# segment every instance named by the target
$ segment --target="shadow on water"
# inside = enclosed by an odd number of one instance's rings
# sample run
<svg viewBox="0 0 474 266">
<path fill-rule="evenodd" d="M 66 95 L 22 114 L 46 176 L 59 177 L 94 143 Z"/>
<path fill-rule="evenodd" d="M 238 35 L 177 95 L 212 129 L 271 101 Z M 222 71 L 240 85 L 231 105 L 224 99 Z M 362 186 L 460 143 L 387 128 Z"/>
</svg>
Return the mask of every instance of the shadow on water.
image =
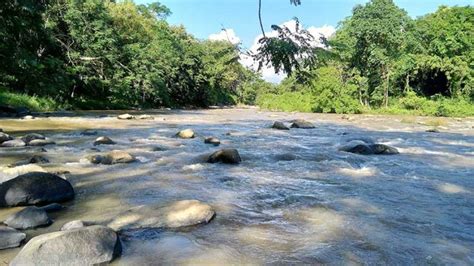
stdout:
<svg viewBox="0 0 474 266">
<path fill-rule="evenodd" d="M 315 123 L 316 129 L 281 131 L 269 129 L 273 120 L 288 121 L 302 115 L 259 113 L 254 110 L 197 111 L 161 112 L 156 114 L 162 120 L 148 121 L 118 121 L 112 118 L 79 118 L 75 121 L 58 121 L 54 117 L 39 131 L 58 141 L 58 145 L 47 148 L 53 164 L 44 166 L 47 171 L 61 168 L 69 170 L 68 180 L 75 186 L 77 196 L 64 212 L 55 214 L 55 222 L 51 227 L 28 231 L 32 235 L 58 230 L 65 222 L 76 219 L 91 221 L 106 220 L 133 206 L 196 199 L 209 203 L 216 209 L 217 215 L 211 224 L 184 231 L 146 230 L 123 235 L 124 253 L 114 264 L 161 262 L 165 264 L 265 264 L 269 263 L 376 264 L 474 264 L 474 253 L 471 248 L 474 243 L 474 162 L 473 158 L 474 136 L 470 131 L 427 133 L 422 125 L 409 125 L 414 129 L 406 132 L 405 125 L 395 122 L 387 122 L 379 127 L 366 121 L 342 122 L 330 117 L 304 116 Z M 87 155 L 98 152 L 90 150 L 95 136 L 80 136 L 79 132 L 86 128 L 95 129 L 117 141 L 117 145 L 96 147 L 102 152 L 118 149 L 127 151 L 138 157 L 140 162 L 124 165 L 92 165 L 82 159 Z M 397 147 L 402 154 L 390 156 L 362 156 L 337 151 L 337 146 L 348 139 L 362 137 Z M 203 144 L 203 137 L 212 135 L 222 140 L 222 147 L 237 147 L 243 159 L 242 164 L 234 166 L 204 163 L 205 155 L 219 148 Z M 178 129 L 193 128 L 199 137 L 184 141 L 173 136 Z M 6 132 L 10 127 L 18 133 L 41 129 L 41 118 L 36 126 L 26 129 L 19 122 L 3 125 Z M 0 257 L 12 258 L 18 249 L 0 252 Z M 296 155 L 288 160 L 281 160 L 281 154 Z M 9 150 L 0 150 L 1 156 L 11 156 Z M 0 209 L 0 217 L 4 217 L 6 212 Z M 153 151 L 152 147 L 161 147 L 159 151 Z"/>
</svg>

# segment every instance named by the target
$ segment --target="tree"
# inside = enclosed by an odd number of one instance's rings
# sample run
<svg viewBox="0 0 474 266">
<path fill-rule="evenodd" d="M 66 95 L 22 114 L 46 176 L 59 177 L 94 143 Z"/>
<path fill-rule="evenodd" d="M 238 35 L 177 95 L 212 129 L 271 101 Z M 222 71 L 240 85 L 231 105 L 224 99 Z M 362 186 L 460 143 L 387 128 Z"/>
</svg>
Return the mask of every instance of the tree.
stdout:
<svg viewBox="0 0 474 266">
<path fill-rule="evenodd" d="M 373 0 L 363 6 L 358 4 L 353 10 L 353 16 L 342 22 L 342 34 L 337 34 L 336 37 L 341 36 L 354 45 L 349 51 L 349 58 L 350 66 L 354 67 L 360 71 L 361 75 L 368 78 L 369 86 L 368 96 L 373 100 L 377 101 L 378 94 L 382 88 L 383 94 L 383 105 L 387 106 L 390 84 L 390 80 L 394 63 L 400 56 L 404 46 L 406 45 L 405 38 L 408 27 L 411 22 L 406 12 L 395 5 L 392 0 Z"/>
</svg>

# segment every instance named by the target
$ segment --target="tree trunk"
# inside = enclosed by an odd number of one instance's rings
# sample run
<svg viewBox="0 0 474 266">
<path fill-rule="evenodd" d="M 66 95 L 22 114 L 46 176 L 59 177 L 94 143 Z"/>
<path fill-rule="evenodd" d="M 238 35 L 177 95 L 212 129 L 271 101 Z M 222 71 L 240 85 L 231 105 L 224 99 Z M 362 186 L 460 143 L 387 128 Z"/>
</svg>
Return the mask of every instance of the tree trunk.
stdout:
<svg viewBox="0 0 474 266">
<path fill-rule="evenodd" d="M 408 93 L 409 89 L 409 84 L 410 74 L 408 73 L 406 77 L 405 84 L 405 93 Z"/>
<path fill-rule="evenodd" d="M 259 5 L 258 14 L 260 26 L 262 33 L 264 38 L 266 38 L 266 37 L 263 25 L 261 13 L 262 7 L 262 0 L 259 0 Z"/>
<path fill-rule="evenodd" d="M 385 107 L 388 107 L 388 103 L 389 99 L 388 100 L 389 87 L 390 75 L 390 71 L 388 70 L 386 75 L 387 77 L 385 91 L 384 95 L 385 101 Z"/>
</svg>

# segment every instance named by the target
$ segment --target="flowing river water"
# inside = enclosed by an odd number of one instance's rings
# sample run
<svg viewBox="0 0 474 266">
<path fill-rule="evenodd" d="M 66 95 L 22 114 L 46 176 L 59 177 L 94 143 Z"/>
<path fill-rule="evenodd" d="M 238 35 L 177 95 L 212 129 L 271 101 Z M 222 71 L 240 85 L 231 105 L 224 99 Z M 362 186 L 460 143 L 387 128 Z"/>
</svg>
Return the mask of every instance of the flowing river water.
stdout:
<svg viewBox="0 0 474 266">
<path fill-rule="evenodd" d="M 440 119 L 412 117 L 353 115 L 349 121 L 338 115 L 263 112 L 256 109 L 216 109 L 210 110 L 149 112 L 156 120 L 117 120 L 114 113 L 85 112 L 71 117 L 60 116 L 30 120 L 2 119 L 0 125 L 5 132 L 20 136 L 28 132 L 41 133 L 56 141 L 57 145 L 46 147 L 47 152 L 40 152 L 38 147 L 0 148 L 0 178 L 9 176 L 6 165 L 39 153 L 48 157 L 51 163 L 42 166 L 49 172 L 70 171 L 65 175 L 77 191 L 75 200 L 65 203 L 66 209 L 52 215 L 54 222 L 51 226 L 27 231 L 28 239 L 36 235 L 58 230 L 66 222 L 77 219 L 92 221 L 110 218 L 133 206 L 195 198 L 213 206 L 218 214 L 210 223 L 183 230 L 143 230 L 122 233 L 123 254 L 112 263 L 117 265 L 178 264 L 404 264 L 443 264 L 474 265 L 474 119 Z M 131 164 L 93 165 L 83 158 L 95 152 L 92 143 L 97 136 L 81 136 L 80 131 L 92 129 L 115 140 L 117 145 L 98 146 L 100 151 L 125 150 L 136 156 L 139 161 Z M 364 156 L 337 151 L 337 146 L 352 138 L 368 138 L 397 148 L 401 154 Z M 223 147 L 237 148 L 244 162 L 238 165 L 208 164 L 203 162 L 204 155 Z M 269 128 L 273 121 L 288 121 L 301 117 L 315 124 L 315 129 L 294 129 L 282 131 Z M 194 139 L 179 139 L 174 137 L 177 131 L 190 127 L 199 135 Z M 0 250 L 0 264 L 7 264 L 21 249 Z M 204 136 L 215 136 L 223 142 L 220 147 L 204 144 Z M 1 220 L 21 208 L 0 209 Z M 435 124 L 439 126 L 440 133 L 424 132 Z"/>
</svg>

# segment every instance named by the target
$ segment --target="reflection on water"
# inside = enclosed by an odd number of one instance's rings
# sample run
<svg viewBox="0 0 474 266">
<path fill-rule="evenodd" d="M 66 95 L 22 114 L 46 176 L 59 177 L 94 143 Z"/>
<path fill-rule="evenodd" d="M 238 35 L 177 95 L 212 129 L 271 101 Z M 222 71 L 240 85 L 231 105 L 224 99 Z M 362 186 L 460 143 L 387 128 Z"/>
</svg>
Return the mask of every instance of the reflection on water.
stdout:
<svg viewBox="0 0 474 266">
<path fill-rule="evenodd" d="M 124 248 L 123 255 L 113 264 L 201 264 L 220 265 L 227 264 L 308 263 L 351 264 L 474 264 L 474 178 L 474 144 L 473 119 L 446 120 L 447 128 L 436 134 L 424 132 L 429 127 L 422 124 L 425 118 L 413 118 L 411 123 L 402 123 L 400 118 L 379 116 L 357 116 L 350 122 L 333 115 L 270 113 L 253 110 L 228 109 L 153 113 L 157 119 L 153 121 L 120 121 L 112 117 L 97 117 L 95 113 L 84 113 L 82 117 L 68 117 L 42 118 L 30 121 L 0 120 L 0 127 L 16 136 L 31 131 L 43 133 L 57 142 L 57 146 L 48 146 L 43 153 L 52 163 L 42 166 L 47 172 L 70 171 L 66 176 L 74 185 L 77 195 L 75 200 L 66 204 L 67 209 L 53 215 L 54 223 L 50 227 L 26 231 L 28 237 L 57 230 L 69 220 L 104 221 L 134 206 L 169 202 L 186 199 L 196 199 L 211 204 L 216 210 L 217 216 L 210 224 L 182 231 L 147 230 L 123 233 L 122 237 Z M 337 147 L 346 139 L 363 137 L 397 147 L 402 154 L 393 156 L 364 156 L 338 152 Z M 202 143 L 208 135 L 221 139 L 222 147 L 238 149 L 244 162 L 239 165 L 206 164 L 202 161 L 205 156 L 218 148 Z M 88 155 L 111 150 L 124 150 L 136 156 L 139 162 L 125 165 L 93 165 L 82 159 Z M 37 147 L 17 149 L 0 149 L 1 167 L 41 152 Z M 276 120 L 288 121 L 297 118 L 306 118 L 316 125 L 315 129 L 272 130 L 268 127 Z M 114 146 L 98 146 L 99 151 L 94 151 L 92 143 L 97 136 L 83 136 L 79 133 L 85 129 L 93 129 L 117 142 Z M 176 131 L 192 127 L 198 138 L 185 140 L 174 138 Z M 0 262 L 5 264 L 15 256 L 19 249 L 0 251 Z M 0 219 L 4 219 L 16 209 L 0 209 Z M 13 169 L 8 174 L 3 168 L 0 178 L 11 176 Z"/>
</svg>

